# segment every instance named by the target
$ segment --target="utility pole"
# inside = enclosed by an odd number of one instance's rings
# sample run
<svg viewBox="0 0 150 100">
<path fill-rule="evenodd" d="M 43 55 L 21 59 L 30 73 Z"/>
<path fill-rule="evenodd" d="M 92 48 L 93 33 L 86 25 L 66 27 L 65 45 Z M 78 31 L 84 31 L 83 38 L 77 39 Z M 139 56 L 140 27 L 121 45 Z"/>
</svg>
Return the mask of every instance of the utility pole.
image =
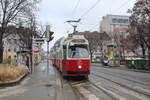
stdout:
<svg viewBox="0 0 150 100">
<path fill-rule="evenodd" d="M 73 28 L 73 34 L 77 33 L 76 32 L 76 31 L 78 24 L 81 20 L 82 19 L 77 19 L 79 20 L 69 20 L 65 22 L 69 23 Z"/>
<path fill-rule="evenodd" d="M 46 36 L 47 46 L 47 75 L 49 72 L 49 43 L 52 39 L 53 41 L 54 36 L 53 38 L 52 36 L 54 32 L 51 32 L 50 29 L 50 25 L 47 25 L 46 27 L 45 38 Z"/>
<path fill-rule="evenodd" d="M 35 72 L 34 71 L 34 62 L 35 64 L 34 59 L 34 47 L 35 43 L 34 45 L 35 39 L 34 41 L 34 37 L 33 35 L 32 42 L 32 64 L 31 73 Z"/>
<path fill-rule="evenodd" d="M 47 70 L 49 74 L 49 42 L 47 42 Z"/>
</svg>

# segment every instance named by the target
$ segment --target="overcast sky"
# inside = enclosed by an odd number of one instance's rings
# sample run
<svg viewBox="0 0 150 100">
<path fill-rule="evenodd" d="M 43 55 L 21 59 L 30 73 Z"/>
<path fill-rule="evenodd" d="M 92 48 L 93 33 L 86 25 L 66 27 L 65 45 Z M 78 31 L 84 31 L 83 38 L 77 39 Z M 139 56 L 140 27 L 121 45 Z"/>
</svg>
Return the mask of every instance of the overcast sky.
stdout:
<svg viewBox="0 0 150 100">
<path fill-rule="evenodd" d="M 65 23 L 65 21 L 74 19 L 78 19 L 81 18 L 81 22 L 78 26 L 77 30 L 80 31 L 99 31 L 99 25 L 102 17 L 108 14 L 123 15 L 130 15 L 128 14 L 127 14 L 127 10 L 132 8 L 136 0 L 42 0 L 40 4 L 39 5 L 39 12 L 38 17 L 39 23 L 43 24 L 43 25 L 47 24 L 51 24 L 52 26 L 52 31 L 54 31 L 54 38 L 55 38 L 51 43 L 51 45 L 59 38 L 67 35 L 67 31 L 72 32 L 73 30 L 73 29 L 69 24 Z M 88 9 L 92 7 L 96 2 L 96 5 L 90 12 L 86 13 Z M 44 44 L 44 49 L 46 49 Z M 85 15 L 82 17 L 80 16 Z"/>
</svg>

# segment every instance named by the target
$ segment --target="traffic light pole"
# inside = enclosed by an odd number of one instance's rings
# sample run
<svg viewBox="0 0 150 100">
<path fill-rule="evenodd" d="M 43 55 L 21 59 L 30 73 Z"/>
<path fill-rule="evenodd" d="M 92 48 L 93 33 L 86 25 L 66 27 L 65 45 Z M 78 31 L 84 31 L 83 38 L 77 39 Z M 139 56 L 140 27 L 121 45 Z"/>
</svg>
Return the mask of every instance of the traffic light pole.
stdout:
<svg viewBox="0 0 150 100">
<path fill-rule="evenodd" d="M 34 42 L 34 37 L 33 35 L 32 44 L 32 64 L 31 73 L 35 72 L 34 71 L 34 44 L 35 40 Z"/>
<path fill-rule="evenodd" d="M 50 57 L 49 59 L 49 42 L 54 38 L 52 36 L 54 32 L 51 32 L 50 29 L 50 25 L 47 25 L 46 28 L 45 35 L 47 42 L 47 77 L 49 73 L 49 63 L 50 65 L 49 61 Z"/>
<path fill-rule="evenodd" d="M 47 40 L 47 76 L 49 72 L 49 42 Z"/>
</svg>

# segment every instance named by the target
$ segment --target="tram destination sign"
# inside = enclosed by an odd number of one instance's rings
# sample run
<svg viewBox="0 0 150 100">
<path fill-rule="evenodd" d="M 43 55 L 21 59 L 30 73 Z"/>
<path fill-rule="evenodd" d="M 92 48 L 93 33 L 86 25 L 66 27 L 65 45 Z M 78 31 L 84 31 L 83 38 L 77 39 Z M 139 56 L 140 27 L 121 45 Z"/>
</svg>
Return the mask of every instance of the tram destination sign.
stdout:
<svg viewBox="0 0 150 100">
<path fill-rule="evenodd" d="M 72 42 L 77 43 L 84 43 L 87 42 L 83 39 L 73 39 Z"/>
</svg>

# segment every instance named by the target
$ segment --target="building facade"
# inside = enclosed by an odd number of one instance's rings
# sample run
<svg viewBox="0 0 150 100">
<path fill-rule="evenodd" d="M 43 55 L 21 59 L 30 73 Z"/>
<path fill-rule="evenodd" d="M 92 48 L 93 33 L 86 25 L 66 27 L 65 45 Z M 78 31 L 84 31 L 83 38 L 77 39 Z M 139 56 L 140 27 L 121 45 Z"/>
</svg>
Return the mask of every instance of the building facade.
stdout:
<svg viewBox="0 0 150 100">
<path fill-rule="evenodd" d="M 18 63 L 16 62 L 17 52 L 18 51 L 21 49 L 19 43 L 20 45 L 20 39 L 18 35 L 16 34 L 12 34 L 3 39 L 3 44 L 4 42 L 3 49 L 4 51 L 3 52 L 4 56 L 3 54 L 3 59 L 4 63 L 14 64 Z"/>
<path fill-rule="evenodd" d="M 129 24 L 129 16 L 117 15 L 108 15 L 104 16 L 100 24 L 100 30 L 101 34 L 103 32 L 110 33 L 108 34 L 113 36 L 114 33 L 123 33 L 121 32 L 126 33 L 124 32 L 128 31 L 130 22 Z"/>
<path fill-rule="evenodd" d="M 106 49 L 107 46 L 108 48 L 111 47 L 111 50 L 114 50 L 109 52 L 113 52 L 109 54 L 112 55 L 114 55 L 122 57 L 123 55 L 124 57 L 127 52 L 127 48 L 126 48 L 124 43 L 126 39 L 129 34 L 129 24 L 130 26 L 129 20 L 129 16 L 119 15 L 107 15 L 103 17 L 101 22 L 100 25 L 100 32 L 103 33 L 101 32 L 105 32 L 111 37 L 111 41 L 108 42 L 110 43 L 107 43 L 104 45 Z M 112 49 L 113 48 L 115 49 Z"/>
</svg>

